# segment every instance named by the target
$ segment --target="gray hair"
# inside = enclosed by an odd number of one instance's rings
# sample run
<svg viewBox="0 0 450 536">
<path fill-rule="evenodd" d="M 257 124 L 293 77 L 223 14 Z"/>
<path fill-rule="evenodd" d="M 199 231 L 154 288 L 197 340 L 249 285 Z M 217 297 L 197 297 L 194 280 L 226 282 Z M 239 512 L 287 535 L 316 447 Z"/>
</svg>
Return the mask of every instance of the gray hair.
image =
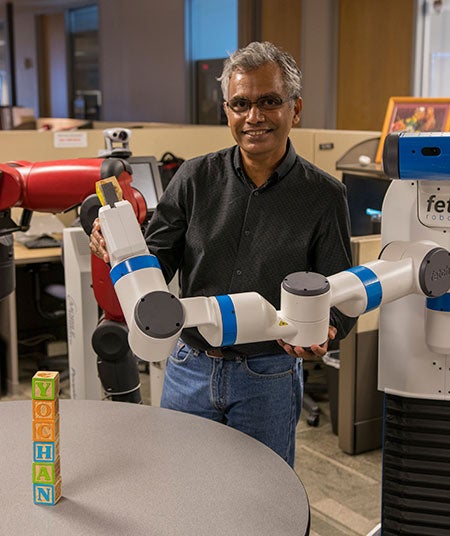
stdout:
<svg viewBox="0 0 450 536">
<path fill-rule="evenodd" d="M 302 74 L 293 57 L 288 53 L 271 43 L 267 42 L 252 42 L 245 47 L 238 50 L 231 54 L 229 58 L 225 60 L 223 70 L 221 76 L 217 79 L 221 84 L 224 100 L 228 101 L 228 91 L 230 78 L 233 72 L 237 70 L 245 72 L 256 69 L 268 63 L 276 63 L 280 67 L 284 84 L 285 90 L 288 96 L 294 99 L 300 98 L 301 92 L 301 84 Z"/>
</svg>

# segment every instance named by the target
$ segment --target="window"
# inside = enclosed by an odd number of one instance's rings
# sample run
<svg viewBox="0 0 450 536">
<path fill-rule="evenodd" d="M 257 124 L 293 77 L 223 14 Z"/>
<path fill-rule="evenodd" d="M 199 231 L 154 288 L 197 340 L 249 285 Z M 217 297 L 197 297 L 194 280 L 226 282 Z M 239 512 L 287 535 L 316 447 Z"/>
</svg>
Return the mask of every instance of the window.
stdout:
<svg viewBox="0 0 450 536">
<path fill-rule="evenodd" d="M 186 5 L 186 40 L 187 62 L 190 67 L 192 95 L 192 114 L 193 122 L 200 124 L 217 124 L 226 123 L 225 115 L 223 111 L 221 90 L 217 78 L 222 73 L 223 59 L 236 50 L 238 45 L 238 0 L 187 0 Z"/>
<path fill-rule="evenodd" d="M 238 0 L 188 0 L 186 7 L 187 17 L 187 34 L 188 38 L 187 49 L 190 53 L 190 60 L 194 61 L 202 59 L 209 59 L 224 58 L 231 52 L 236 50 L 238 42 Z"/>
<path fill-rule="evenodd" d="M 450 25 L 450 0 L 427 0 L 418 7 L 416 51 L 416 69 L 414 95 L 424 97 L 448 97 L 450 93 L 450 33 L 448 29 Z"/>
</svg>

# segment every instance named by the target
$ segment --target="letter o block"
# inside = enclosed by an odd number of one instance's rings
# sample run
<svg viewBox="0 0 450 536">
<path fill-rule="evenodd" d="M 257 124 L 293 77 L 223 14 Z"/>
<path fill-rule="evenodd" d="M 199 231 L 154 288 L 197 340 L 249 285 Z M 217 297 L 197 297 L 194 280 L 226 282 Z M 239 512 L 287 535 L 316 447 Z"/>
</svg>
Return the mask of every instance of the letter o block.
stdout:
<svg viewBox="0 0 450 536">
<path fill-rule="evenodd" d="M 54 400 L 32 400 L 33 419 L 40 420 L 40 419 L 47 420 L 53 420 L 57 418 L 59 410 L 59 399 L 57 398 Z"/>
</svg>

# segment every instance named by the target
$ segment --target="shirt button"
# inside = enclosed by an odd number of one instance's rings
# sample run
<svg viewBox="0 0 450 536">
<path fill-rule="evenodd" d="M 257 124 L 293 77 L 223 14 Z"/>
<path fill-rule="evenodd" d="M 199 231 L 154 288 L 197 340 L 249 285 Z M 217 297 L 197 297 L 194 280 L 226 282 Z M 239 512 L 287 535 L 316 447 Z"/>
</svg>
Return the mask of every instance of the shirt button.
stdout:
<svg viewBox="0 0 450 536">
<path fill-rule="evenodd" d="M 256 190 L 254 193 L 254 196 L 258 196 L 259 194 L 258 190 L 257 192 Z"/>
<path fill-rule="evenodd" d="M 251 233 L 250 232 L 249 230 L 245 230 L 244 232 L 245 236 L 247 236 Z"/>
<path fill-rule="evenodd" d="M 236 269 L 236 273 L 239 277 L 242 273 L 242 272 L 239 268 L 237 271 Z"/>
</svg>

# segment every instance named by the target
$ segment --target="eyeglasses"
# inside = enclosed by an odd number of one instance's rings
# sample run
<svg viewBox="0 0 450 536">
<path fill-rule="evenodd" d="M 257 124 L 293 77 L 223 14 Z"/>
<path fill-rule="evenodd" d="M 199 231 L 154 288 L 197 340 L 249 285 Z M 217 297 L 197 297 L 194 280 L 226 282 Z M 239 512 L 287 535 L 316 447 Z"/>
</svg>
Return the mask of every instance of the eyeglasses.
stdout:
<svg viewBox="0 0 450 536">
<path fill-rule="evenodd" d="M 278 109 L 285 103 L 292 99 L 290 98 L 283 99 L 280 95 L 264 95 L 253 101 L 247 98 L 237 96 L 226 102 L 227 107 L 237 114 L 247 113 L 252 107 L 255 104 L 260 111 L 272 111 Z"/>
</svg>

